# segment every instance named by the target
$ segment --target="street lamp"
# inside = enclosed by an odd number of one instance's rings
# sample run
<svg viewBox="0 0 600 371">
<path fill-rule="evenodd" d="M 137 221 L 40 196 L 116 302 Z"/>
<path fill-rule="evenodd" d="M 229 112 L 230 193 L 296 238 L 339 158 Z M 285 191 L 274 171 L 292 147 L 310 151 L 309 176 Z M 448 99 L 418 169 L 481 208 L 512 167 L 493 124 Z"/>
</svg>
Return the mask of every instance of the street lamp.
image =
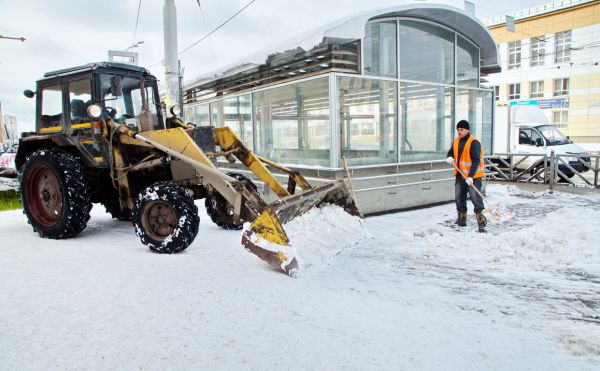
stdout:
<svg viewBox="0 0 600 371">
<path fill-rule="evenodd" d="M 140 41 L 138 42 L 133 44 L 126 48 L 125 51 L 128 51 L 130 49 L 135 48 L 144 43 L 144 41 Z"/>
</svg>

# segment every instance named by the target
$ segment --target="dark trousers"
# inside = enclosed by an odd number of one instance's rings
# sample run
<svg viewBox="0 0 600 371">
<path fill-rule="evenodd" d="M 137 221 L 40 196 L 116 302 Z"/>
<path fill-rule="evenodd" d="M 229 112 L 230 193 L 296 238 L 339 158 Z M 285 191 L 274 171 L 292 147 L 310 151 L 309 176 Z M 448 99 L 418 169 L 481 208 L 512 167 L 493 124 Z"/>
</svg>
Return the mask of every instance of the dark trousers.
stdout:
<svg viewBox="0 0 600 371">
<path fill-rule="evenodd" d="M 457 175 L 455 183 L 455 199 L 457 211 L 462 212 L 467 212 L 467 194 L 469 194 L 474 207 L 475 214 L 484 210 L 484 204 L 482 199 L 472 187 L 468 186 L 463 178 L 459 175 Z M 477 187 L 477 189 L 481 191 L 482 183 L 482 178 L 474 178 L 473 181 L 473 187 Z"/>
</svg>

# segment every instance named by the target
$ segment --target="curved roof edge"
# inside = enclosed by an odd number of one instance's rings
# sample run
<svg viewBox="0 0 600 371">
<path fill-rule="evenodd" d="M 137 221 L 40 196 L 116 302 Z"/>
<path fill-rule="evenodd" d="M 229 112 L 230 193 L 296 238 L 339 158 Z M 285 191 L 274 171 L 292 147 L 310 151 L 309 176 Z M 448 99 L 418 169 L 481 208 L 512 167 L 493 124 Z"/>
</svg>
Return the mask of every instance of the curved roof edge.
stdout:
<svg viewBox="0 0 600 371">
<path fill-rule="evenodd" d="M 253 54 L 247 56 L 226 68 L 222 68 L 197 78 L 185 85 L 194 85 L 201 82 L 234 74 L 257 65 L 264 64 L 269 55 L 298 47 L 307 51 L 320 44 L 326 38 L 330 38 L 354 40 L 365 38 L 365 25 L 370 20 L 389 17 L 406 17 L 431 21 L 455 30 L 479 46 L 480 50 L 481 65 L 480 70 L 484 73 L 491 73 L 500 72 L 500 61 L 496 44 L 490 33 L 481 21 L 460 9 L 449 5 L 430 3 L 410 3 L 393 7 L 372 9 L 340 19 L 322 26 Z"/>
</svg>

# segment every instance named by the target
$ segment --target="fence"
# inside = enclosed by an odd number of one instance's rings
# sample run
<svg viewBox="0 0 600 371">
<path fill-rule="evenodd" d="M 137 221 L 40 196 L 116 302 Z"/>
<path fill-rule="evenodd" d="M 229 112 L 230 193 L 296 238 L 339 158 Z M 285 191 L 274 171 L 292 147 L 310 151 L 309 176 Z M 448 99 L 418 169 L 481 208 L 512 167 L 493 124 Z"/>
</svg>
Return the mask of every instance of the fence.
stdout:
<svg viewBox="0 0 600 371">
<path fill-rule="evenodd" d="M 599 188 L 599 171 L 600 155 L 556 154 L 553 150 L 550 155 L 542 154 L 516 153 L 503 153 L 485 157 L 486 175 L 487 179 L 493 180 L 523 182 L 532 182 L 549 184 L 550 190 L 553 191 L 556 185 L 586 186 L 595 188 Z"/>
</svg>

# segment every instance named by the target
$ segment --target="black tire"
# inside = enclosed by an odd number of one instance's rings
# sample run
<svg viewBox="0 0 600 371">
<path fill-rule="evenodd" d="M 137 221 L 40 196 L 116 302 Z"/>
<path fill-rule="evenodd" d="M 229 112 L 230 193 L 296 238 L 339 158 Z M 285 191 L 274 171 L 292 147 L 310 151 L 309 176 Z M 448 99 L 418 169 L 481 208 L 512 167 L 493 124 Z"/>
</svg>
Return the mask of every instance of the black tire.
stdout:
<svg viewBox="0 0 600 371">
<path fill-rule="evenodd" d="M 22 169 L 20 178 L 21 200 L 25 214 L 34 231 L 44 238 L 63 239 L 74 237 L 86 228 L 92 206 L 88 184 L 83 167 L 77 157 L 72 154 L 59 149 L 40 149 L 33 152 L 28 156 Z"/>
<path fill-rule="evenodd" d="M 216 191 L 206 197 L 205 201 L 205 205 L 207 213 L 215 224 L 224 229 L 231 230 L 239 230 L 243 228 L 243 223 L 237 224 L 233 222 L 233 206 L 221 195 Z M 256 192 L 257 187 L 249 178 L 239 173 L 230 172 L 232 173 L 227 173 L 227 175 L 245 183 L 251 186 Z"/>
<path fill-rule="evenodd" d="M 137 235 L 143 244 L 148 246 L 151 250 L 160 253 L 177 253 L 186 249 L 194 240 L 198 232 L 200 220 L 198 214 L 198 210 L 192 198 L 187 194 L 183 188 L 171 183 L 155 183 L 141 191 L 136 198 L 132 212 L 132 220 Z"/>
<path fill-rule="evenodd" d="M 122 210 L 120 206 L 119 195 L 112 185 L 108 185 L 106 192 L 107 193 L 105 197 L 101 202 L 105 209 L 107 213 L 111 214 L 112 218 L 116 219 L 120 221 L 131 221 L 131 211 L 127 210 Z"/>
</svg>

